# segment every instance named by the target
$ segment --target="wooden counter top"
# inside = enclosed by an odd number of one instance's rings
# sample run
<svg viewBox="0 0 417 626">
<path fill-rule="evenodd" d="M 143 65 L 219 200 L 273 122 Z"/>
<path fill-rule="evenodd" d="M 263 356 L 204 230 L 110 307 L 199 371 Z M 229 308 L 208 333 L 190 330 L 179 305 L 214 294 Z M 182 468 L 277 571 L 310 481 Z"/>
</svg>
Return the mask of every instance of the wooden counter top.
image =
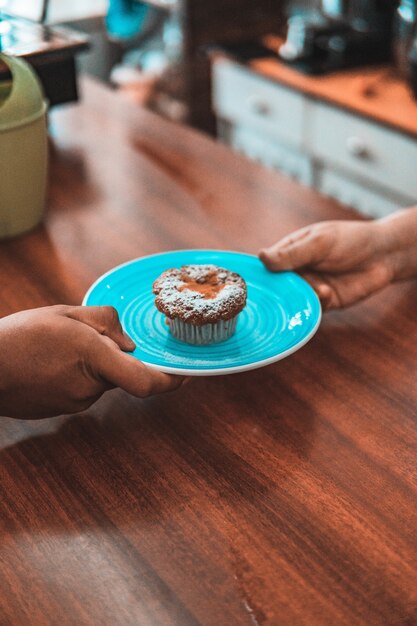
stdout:
<svg viewBox="0 0 417 626">
<path fill-rule="evenodd" d="M 412 95 L 404 80 L 399 77 L 396 69 L 388 66 L 380 67 L 363 68 L 342 71 L 320 76 L 308 76 L 273 58 L 252 60 L 248 65 L 253 70 L 266 78 L 274 80 L 291 88 L 302 92 L 311 97 L 345 109 L 406 134 L 417 137 L 417 102 Z M 282 40 L 274 36 L 270 36 L 265 39 L 265 45 L 276 51 Z"/>
<path fill-rule="evenodd" d="M 0 418 L 0 621 L 1 625 L 224 626 L 333 626 L 414 624 L 417 618 L 416 572 L 417 472 L 417 359 L 416 284 L 410 283 L 394 287 L 350 310 L 326 315 L 315 338 L 296 355 L 266 368 L 233 376 L 192 380 L 175 394 L 138 400 L 120 391 L 109 392 L 85 414 L 32 422 Z M 82 104 L 51 113 L 53 142 L 49 207 L 44 226 L 21 238 L 0 244 L 0 314 L 53 303 L 78 303 L 93 280 L 117 264 L 145 254 L 172 249 L 203 247 L 253 252 L 286 233 L 315 220 L 354 216 L 333 202 L 277 174 L 265 170 L 195 132 L 171 124 L 129 104 L 104 88 L 87 80 Z"/>
</svg>

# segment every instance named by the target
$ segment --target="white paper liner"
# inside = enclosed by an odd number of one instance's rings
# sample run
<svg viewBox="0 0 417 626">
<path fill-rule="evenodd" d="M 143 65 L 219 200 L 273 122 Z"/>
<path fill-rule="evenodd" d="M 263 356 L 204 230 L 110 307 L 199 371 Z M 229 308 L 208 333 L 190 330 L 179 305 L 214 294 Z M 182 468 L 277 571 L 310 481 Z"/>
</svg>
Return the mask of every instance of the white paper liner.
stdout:
<svg viewBox="0 0 417 626">
<path fill-rule="evenodd" d="M 177 318 L 173 319 L 168 319 L 171 334 L 177 339 L 190 344 L 199 345 L 204 345 L 221 342 L 226 340 L 232 336 L 236 329 L 237 319 L 238 315 L 227 321 L 221 320 L 215 323 L 210 323 L 202 325 L 195 325 L 181 321 Z"/>
</svg>

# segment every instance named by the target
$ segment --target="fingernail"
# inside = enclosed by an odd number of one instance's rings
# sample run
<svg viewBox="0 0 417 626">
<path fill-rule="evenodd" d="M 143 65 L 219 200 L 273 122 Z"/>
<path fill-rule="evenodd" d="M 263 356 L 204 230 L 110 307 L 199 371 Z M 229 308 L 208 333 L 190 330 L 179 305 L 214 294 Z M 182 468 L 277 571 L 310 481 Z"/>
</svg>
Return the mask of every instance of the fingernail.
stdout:
<svg viewBox="0 0 417 626">
<path fill-rule="evenodd" d="M 133 351 L 136 347 L 136 345 L 135 343 L 132 339 L 127 333 L 123 331 L 123 335 L 127 342 Z"/>
<path fill-rule="evenodd" d="M 269 254 L 268 249 L 261 249 L 258 254 L 260 260 L 264 262 L 268 260 L 269 256 Z"/>
<path fill-rule="evenodd" d="M 319 285 L 316 291 L 321 302 L 321 303 L 323 310 L 327 310 L 328 309 L 331 302 L 331 292 L 329 288 L 327 286 Z"/>
</svg>

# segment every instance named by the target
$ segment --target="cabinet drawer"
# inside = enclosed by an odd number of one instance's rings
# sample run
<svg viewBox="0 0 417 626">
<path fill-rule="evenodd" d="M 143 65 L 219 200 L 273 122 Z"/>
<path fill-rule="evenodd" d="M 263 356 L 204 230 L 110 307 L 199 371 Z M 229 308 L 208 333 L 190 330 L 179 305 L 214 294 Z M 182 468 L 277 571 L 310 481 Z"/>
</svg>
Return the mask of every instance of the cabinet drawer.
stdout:
<svg viewBox="0 0 417 626">
<path fill-rule="evenodd" d="M 311 147 L 313 154 L 325 163 L 331 164 L 352 172 L 365 179 L 376 182 L 386 189 L 390 189 L 403 196 L 417 198 L 417 141 L 399 134 L 370 122 L 322 104 L 316 104 L 311 107 L 311 127 L 310 131 Z"/>
<path fill-rule="evenodd" d="M 306 102 L 304 96 L 262 78 L 237 65 L 227 61 L 217 61 L 213 68 L 213 107 L 218 117 L 234 122 L 239 122 L 267 136 L 282 139 L 297 147 L 302 146 Z"/>
<path fill-rule="evenodd" d="M 368 216 L 376 218 L 382 217 L 391 213 L 401 206 L 407 206 L 408 203 L 394 200 L 382 192 L 363 186 L 359 182 L 331 170 L 322 170 L 318 176 L 318 182 L 317 187 L 320 192 L 337 200 L 343 204 L 351 207 Z"/>
<path fill-rule="evenodd" d="M 228 141 L 232 147 L 252 159 L 257 161 L 270 168 L 275 169 L 293 178 L 306 185 L 313 186 L 313 168 L 311 160 L 304 154 L 285 145 L 276 141 L 271 141 L 265 138 L 255 131 L 246 127 L 233 126 L 229 129 L 228 136 Z"/>
</svg>

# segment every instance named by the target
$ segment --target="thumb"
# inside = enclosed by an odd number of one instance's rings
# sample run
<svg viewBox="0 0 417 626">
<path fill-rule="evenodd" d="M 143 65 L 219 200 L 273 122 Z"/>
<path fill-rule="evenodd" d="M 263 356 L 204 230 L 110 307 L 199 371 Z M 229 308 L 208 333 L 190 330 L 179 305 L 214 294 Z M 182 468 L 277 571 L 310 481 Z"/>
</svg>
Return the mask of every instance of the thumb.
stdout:
<svg viewBox="0 0 417 626">
<path fill-rule="evenodd" d="M 65 310 L 65 315 L 70 318 L 83 323 L 93 328 L 100 334 L 108 337 L 114 341 L 122 350 L 133 351 L 136 346 L 132 339 L 125 334 L 120 323 L 117 310 L 111 306 L 73 306 Z"/>
<path fill-rule="evenodd" d="M 314 231 L 308 227 L 300 230 L 280 240 L 273 245 L 259 251 L 259 256 L 261 260 L 267 268 L 273 271 L 286 270 L 292 270 L 308 266 L 313 266 L 322 258 L 322 251 Z"/>
<path fill-rule="evenodd" d="M 183 383 L 184 377 L 169 375 L 147 366 L 131 355 L 125 354 L 109 339 L 104 337 L 98 340 L 90 351 L 90 365 L 97 376 L 137 397 L 146 397 L 154 394 L 172 391 L 179 387 Z"/>
</svg>

